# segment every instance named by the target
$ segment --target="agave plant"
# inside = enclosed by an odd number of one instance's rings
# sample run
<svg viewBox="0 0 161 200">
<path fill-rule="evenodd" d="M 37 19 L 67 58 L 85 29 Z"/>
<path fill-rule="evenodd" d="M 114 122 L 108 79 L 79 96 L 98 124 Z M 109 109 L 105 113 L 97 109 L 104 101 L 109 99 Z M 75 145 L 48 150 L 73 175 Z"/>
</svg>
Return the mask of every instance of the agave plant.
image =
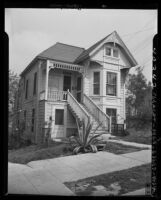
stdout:
<svg viewBox="0 0 161 200">
<path fill-rule="evenodd" d="M 78 154 L 80 152 L 84 153 L 89 152 L 97 152 L 97 145 L 100 140 L 100 139 L 97 138 L 104 133 L 95 135 L 95 133 L 99 127 L 102 123 L 99 124 L 93 132 L 91 135 L 91 131 L 92 129 L 93 123 L 89 122 L 91 121 L 89 119 L 86 126 L 85 124 L 85 120 L 83 119 L 81 124 L 79 123 L 77 119 L 76 120 L 78 131 L 78 136 L 71 136 L 69 139 L 70 143 L 73 148 L 73 152 L 74 154 Z"/>
</svg>

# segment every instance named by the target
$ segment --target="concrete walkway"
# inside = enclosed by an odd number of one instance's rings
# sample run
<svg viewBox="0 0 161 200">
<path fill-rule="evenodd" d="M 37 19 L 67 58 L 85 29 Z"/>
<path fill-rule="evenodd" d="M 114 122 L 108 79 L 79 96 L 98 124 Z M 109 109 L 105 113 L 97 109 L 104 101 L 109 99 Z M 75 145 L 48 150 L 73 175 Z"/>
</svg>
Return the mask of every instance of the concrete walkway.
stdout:
<svg viewBox="0 0 161 200">
<path fill-rule="evenodd" d="M 62 157 L 51 159 L 30 162 L 26 165 L 17 164 L 9 163 L 8 168 L 8 194 L 36 194 L 59 195 L 74 195 L 63 183 L 67 181 L 74 181 L 97 175 L 118 171 L 145 164 L 151 162 L 151 150 L 143 150 L 137 152 L 119 155 L 117 155 L 107 152 L 102 152 L 83 154 L 71 156 Z"/>
<path fill-rule="evenodd" d="M 131 142 L 120 140 L 111 139 L 107 140 L 110 142 L 119 143 L 126 145 L 138 147 L 143 148 L 147 148 L 151 149 L 152 147 L 152 145 L 143 144 L 139 143 Z"/>
</svg>

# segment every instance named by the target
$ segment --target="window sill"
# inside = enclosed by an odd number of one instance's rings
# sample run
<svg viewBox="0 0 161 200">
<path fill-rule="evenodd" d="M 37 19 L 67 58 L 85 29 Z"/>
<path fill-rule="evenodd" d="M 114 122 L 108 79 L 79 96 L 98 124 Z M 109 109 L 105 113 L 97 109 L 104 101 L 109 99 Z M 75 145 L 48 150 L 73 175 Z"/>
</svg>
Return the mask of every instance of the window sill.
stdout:
<svg viewBox="0 0 161 200">
<path fill-rule="evenodd" d="M 118 61 L 121 59 L 116 57 L 105 55 L 103 56 L 106 58 L 108 58 Z"/>
<path fill-rule="evenodd" d="M 115 99 L 122 98 L 120 96 L 116 96 L 106 95 L 107 98 L 111 99 Z"/>
</svg>

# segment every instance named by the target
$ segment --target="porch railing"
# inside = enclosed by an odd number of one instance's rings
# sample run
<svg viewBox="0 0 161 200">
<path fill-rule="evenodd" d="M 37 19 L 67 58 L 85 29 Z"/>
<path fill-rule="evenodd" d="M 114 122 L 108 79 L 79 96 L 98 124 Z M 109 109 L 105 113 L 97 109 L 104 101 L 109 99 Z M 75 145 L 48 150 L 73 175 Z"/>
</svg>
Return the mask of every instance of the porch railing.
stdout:
<svg viewBox="0 0 161 200">
<path fill-rule="evenodd" d="M 57 90 L 48 89 L 48 93 L 47 100 L 52 101 L 66 101 L 67 99 L 67 91 L 55 91 Z M 44 100 L 45 98 L 45 91 L 41 91 L 43 92 L 40 92 L 40 100 Z"/>
<path fill-rule="evenodd" d="M 101 123 L 102 121 L 102 125 L 105 129 L 106 127 L 111 134 L 111 117 L 106 114 L 96 105 L 92 99 L 85 94 L 83 94 L 83 103 L 94 117 L 95 117 L 97 121 Z"/>
<path fill-rule="evenodd" d="M 55 101 L 66 101 L 67 99 L 67 91 L 57 91 L 50 89 L 48 89 L 48 100 Z"/>
<path fill-rule="evenodd" d="M 82 105 L 78 103 L 78 102 L 68 90 L 68 96 L 67 101 L 70 106 L 72 109 L 78 116 L 80 120 L 84 119 L 85 120 L 85 124 L 87 124 L 88 120 L 90 120 L 90 117 L 86 110 L 84 109 Z"/>
</svg>

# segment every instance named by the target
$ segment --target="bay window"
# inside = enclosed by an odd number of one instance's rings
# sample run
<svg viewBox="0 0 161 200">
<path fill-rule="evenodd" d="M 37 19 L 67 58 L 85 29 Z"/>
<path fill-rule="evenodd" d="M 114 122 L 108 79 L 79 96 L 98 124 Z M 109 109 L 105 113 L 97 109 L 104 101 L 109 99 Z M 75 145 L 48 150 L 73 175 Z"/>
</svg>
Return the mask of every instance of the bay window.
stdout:
<svg viewBox="0 0 161 200">
<path fill-rule="evenodd" d="M 107 72 L 106 83 L 106 95 L 116 96 L 117 90 L 117 74 L 112 72 Z"/>
</svg>

